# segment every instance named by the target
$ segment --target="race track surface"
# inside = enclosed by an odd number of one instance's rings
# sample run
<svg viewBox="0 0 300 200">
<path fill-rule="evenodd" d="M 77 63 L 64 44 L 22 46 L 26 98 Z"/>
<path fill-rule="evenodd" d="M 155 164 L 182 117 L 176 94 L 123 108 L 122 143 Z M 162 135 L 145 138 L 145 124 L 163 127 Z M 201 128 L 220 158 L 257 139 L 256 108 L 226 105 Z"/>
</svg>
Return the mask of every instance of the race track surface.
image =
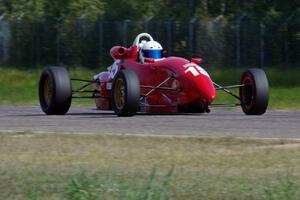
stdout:
<svg viewBox="0 0 300 200">
<path fill-rule="evenodd" d="M 87 133 L 128 134 L 151 135 L 208 136 L 229 136 L 246 137 L 277 138 L 300 139 L 300 112 L 275 112 L 271 111 L 261 116 L 245 116 L 242 111 L 220 110 L 213 110 L 208 114 L 151 115 L 149 114 L 138 114 L 133 117 L 128 117 L 122 118 L 115 116 L 112 112 L 100 111 L 93 108 L 83 107 L 85 108 L 71 108 L 68 114 L 63 116 L 47 116 L 41 111 L 39 107 L 27 106 L 0 106 L 0 132 L 30 132 L 45 133 L 49 132 L 86 134 Z"/>
</svg>

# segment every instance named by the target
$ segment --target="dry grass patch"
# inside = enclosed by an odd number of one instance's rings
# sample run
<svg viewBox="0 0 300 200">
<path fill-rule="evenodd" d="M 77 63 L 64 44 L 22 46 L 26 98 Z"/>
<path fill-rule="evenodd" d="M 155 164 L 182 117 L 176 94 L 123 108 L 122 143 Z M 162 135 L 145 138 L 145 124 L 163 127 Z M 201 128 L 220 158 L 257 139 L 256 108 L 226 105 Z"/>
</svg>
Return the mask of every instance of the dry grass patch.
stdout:
<svg viewBox="0 0 300 200">
<path fill-rule="evenodd" d="M 32 134 L 0 134 L 0 199 L 138 199 L 254 199 L 292 199 L 300 196 L 298 188 L 300 177 L 300 143 L 291 141 L 271 140 L 260 140 L 225 138 L 171 138 L 100 135 Z"/>
</svg>

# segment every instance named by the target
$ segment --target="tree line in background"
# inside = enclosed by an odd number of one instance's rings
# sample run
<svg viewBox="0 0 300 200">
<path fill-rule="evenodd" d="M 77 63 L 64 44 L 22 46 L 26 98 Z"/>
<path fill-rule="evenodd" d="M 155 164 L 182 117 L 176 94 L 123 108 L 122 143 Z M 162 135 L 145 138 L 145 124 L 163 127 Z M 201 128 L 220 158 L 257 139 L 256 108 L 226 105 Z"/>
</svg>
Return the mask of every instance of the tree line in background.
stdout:
<svg viewBox="0 0 300 200">
<path fill-rule="evenodd" d="M 183 0 L 179 1 L 175 0 L 63 0 L 65 1 L 57 0 L 0 0 L 0 14 L 4 14 L 13 19 L 22 19 L 20 18 L 33 19 L 44 17 L 49 19 L 58 18 L 64 18 L 70 20 L 81 18 L 88 19 L 96 19 L 103 15 L 105 18 L 117 20 L 128 19 L 132 20 L 137 19 L 146 19 L 151 16 L 155 16 L 161 18 L 165 18 L 170 16 L 179 21 L 189 19 L 193 17 L 206 18 L 215 17 L 221 15 L 228 17 L 237 16 L 243 14 L 256 18 L 267 17 L 277 17 L 286 18 L 293 12 L 299 11 L 300 1 L 298 0 L 212 0 Z"/>
<path fill-rule="evenodd" d="M 29 65 L 50 64 L 58 64 L 101 65 L 110 63 L 108 51 L 111 46 L 120 43 L 127 46 L 136 34 L 141 31 L 148 31 L 161 41 L 168 51 L 178 55 L 190 57 L 196 55 L 202 55 L 213 64 L 223 65 L 241 65 L 245 63 L 277 65 L 283 63 L 295 65 L 299 65 L 300 27 L 300 0 L 185 0 L 179 1 L 173 0 L 44 0 L 0 0 L 0 20 L 4 18 L 7 25 L 0 24 L 0 44 L 1 42 L 1 28 L 9 27 L 10 37 L 5 37 L 12 41 L 7 46 L 3 41 L 0 53 L 9 55 L 8 64 L 20 65 L 25 64 Z M 2 31 L 3 39 L 6 32 Z"/>
</svg>

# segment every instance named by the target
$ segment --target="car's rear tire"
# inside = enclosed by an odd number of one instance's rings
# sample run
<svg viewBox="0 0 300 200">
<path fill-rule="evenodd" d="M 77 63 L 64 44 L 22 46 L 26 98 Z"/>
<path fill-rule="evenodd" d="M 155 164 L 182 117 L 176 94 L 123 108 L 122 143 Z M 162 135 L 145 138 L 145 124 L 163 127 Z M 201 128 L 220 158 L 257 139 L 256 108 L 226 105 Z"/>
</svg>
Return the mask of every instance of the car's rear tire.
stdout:
<svg viewBox="0 0 300 200">
<path fill-rule="evenodd" d="M 116 75 L 113 81 L 112 88 L 112 106 L 115 113 L 119 116 L 131 116 L 135 115 L 138 109 L 139 104 L 140 100 L 140 84 L 139 80 L 137 76 L 133 71 L 129 70 L 120 70 Z"/>
<path fill-rule="evenodd" d="M 262 69 L 248 69 L 242 74 L 241 81 L 241 85 L 244 85 L 244 87 L 241 87 L 239 93 L 240 91 L 241 105 L 244 113 L 248 115 L 261 115 L 265 113 L 267 109 L 268 105 L 269 95 L 269 87 L 268 80 L 265 73 Z"/>
<path fill-rule="evenodd" d="M 68 112 L 71 104 L 72 96 L 72 89 L 71 82 L 68 71 L 62 67 L 47 67 L 42 73 L 40 77 L 39 86 L 39 98 L 41 109 L 48 115 L 63 115 Z"/>
</svg>

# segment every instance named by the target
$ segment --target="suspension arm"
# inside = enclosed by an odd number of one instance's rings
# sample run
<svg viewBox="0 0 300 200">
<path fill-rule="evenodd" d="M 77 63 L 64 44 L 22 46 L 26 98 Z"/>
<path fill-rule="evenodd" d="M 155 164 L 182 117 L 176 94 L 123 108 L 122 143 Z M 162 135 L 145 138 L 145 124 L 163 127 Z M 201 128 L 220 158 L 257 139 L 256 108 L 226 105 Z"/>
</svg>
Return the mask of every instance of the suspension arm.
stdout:
<svg viewBox="0 0 300 200">
<path fill-rule="evenodd" d="M 164 87 L 159 87 L 157 88 L 154 86 L 149 86 L 141 85 L 141 88 L 154 89 L 155 88 L 158 90 L 175 91 L 179 92 L 180 90 L 176 88 Z"/>
<path fill-rule="evenodd" d="M 84 82 L 95 83 L 98 81 L 96 80 L 88 80 L 75 78 L 71 78 L 71 81 L 77 81 Z"/>
<path fill-rule="evenodd" d="M 216 84 L 218 83 L 213 82 L 213 83 L 216 88 L 216 90 L 221 90 L 225 92 L 234 97 L 240 101 L 241 101 L 240 97 L 235 94 L 229 90 L 227 89 L 229 87 L 231 86 L 226 86 L 228 87 L 226 88 L 227 87 L 221 87 L 223 86 Z"/>
<path fill-rule="evenodd" d="M 237 85 L 225 86 L 217 87 L 216 90 L 220 90 L 227 89 L 238 88 L 246 86 L 243 84 L 241 85 Z"/>
<path fill-rule="evenodd" d="M 168 81 L 174 77 L 171 76 L 169 77 L 162 82 L 156 86 L 153 87 L 150 91 L 140 98 L 140 100 L 142 100 L 153 92 L 159 88 L 164 84 L 168 82 Z"/>
</svg>

